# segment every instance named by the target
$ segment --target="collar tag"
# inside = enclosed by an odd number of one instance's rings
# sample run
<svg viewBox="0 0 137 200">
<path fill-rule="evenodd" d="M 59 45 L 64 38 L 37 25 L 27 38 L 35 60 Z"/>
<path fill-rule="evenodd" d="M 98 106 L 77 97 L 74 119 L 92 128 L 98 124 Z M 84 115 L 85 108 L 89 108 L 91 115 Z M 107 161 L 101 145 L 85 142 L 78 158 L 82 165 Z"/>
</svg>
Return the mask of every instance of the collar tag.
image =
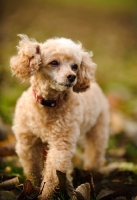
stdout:
<svg viewBox="0 0 137 200">
<path fill-rule="evenodd" d="M 41 102 L 40 103 L 45 106 L 51 107 L 55 107 L 57 105 L 57 101 L 55 100 L 46 100 L 42 98 Z"/>
</svg>

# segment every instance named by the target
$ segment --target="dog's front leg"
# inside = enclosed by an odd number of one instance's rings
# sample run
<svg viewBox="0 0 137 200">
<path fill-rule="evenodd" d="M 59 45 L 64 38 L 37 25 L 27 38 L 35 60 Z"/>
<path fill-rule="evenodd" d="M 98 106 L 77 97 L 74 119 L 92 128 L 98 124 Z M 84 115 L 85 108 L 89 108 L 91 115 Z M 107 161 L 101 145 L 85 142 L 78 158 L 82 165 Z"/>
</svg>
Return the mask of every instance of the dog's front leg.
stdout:
<svg viewBox="0 0 137 200">
<path fill-rule="evenodd" d="M 73 140 L 73 143 L 68 141 L 62 141 L 64 142 L 58 141 L 57 143 L 57 140 L 54 144 L 52 143 L 49 151 L 47 157 L 44 170 L 43 171 L 43 177 L 42 186 L 41 184 L 42 193 L 39 198 L 41 200 L 50 199 L 50 197 L 54 192 L 59 182 L 58 183 L 58 178 L 56 174 L 56 170 L 66 173 L 67 170 L 69 166 L 73 153 L 75 149 L 75 144 Z"/>
<path fill-rule="evenodd" d="M 24 171 L 25 176 L 26 174 L 27 179 L 29 179 L 34 182 L 35 182 L 35 184 L 39 186 L 41 182 L 41 173 L 43 166 L 43 159 L 42 144 L 41 140 L 33 135 L 32 133 L 26 131 L 26 133 L 20 133 L 16 132 L 16 152 L 18 155 Z"/>
</svg>

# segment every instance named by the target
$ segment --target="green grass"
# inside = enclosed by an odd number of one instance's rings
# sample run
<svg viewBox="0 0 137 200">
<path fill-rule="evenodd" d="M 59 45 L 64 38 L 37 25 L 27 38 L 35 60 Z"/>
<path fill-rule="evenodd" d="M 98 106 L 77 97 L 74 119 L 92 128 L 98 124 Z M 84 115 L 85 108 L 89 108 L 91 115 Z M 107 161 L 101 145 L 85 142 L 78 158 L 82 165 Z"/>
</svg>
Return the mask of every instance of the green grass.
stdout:
<svg viewBox="0 0 137 200">
<path fill-rule="evenodd" d="M 6 159 L 2 162 L 0 162 L 0 173 L 3 173 L 1 174 L 5 173 L 7 175 L 17 176 L 19 179 L 20 183 L 23 183 L 25 180 L 26 179 L 24 173 L 23 174 L 23 169 L 22 167 L 17 165 L 15 162 L 15 159 L 14 162 L 12 158 L 11 160 Z"/>
</svg>

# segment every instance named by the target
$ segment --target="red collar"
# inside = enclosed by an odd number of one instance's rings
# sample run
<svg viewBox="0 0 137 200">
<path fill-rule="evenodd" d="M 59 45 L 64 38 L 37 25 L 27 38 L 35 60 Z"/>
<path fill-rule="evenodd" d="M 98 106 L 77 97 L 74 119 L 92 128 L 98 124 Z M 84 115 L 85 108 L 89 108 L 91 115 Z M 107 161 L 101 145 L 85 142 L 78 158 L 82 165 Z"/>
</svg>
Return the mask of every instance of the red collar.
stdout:
<svg viewBox="0 0 137 200">
<path fill-rule="evenodd" d="M 37 101 L 44 106 L 52 107 L 56 107 L 56 105 L 60 103 L 62 100 L 63 99 L 59 98 L 56 100 L 50 99 L 52 100 L 46 100 L 42 97 L 38 95 L 37 94 L 36 90 L 34 89 L 33 88 L 33 93 Z"/>
</svg>

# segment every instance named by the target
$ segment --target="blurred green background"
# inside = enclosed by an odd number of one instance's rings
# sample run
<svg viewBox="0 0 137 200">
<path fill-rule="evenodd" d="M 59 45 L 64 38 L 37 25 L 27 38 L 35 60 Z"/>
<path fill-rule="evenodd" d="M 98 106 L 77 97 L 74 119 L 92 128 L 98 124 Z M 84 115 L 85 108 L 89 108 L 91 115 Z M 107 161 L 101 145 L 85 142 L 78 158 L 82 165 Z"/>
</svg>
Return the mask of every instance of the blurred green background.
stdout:
<svg viewBox="0 0 137 200">
<path fill-rule="evenodd" d="M 26 34 L 40 42 L 44 42 L 48 38 L 57 36 L 70 38 L 76 41 L 80 41 L 87 50 L 93 51 L 94 55 L 93 59 L 97 64 L 96 79 L 103 89 L 107 96 L 111 96 L 113 100 L 113 94 L 118 96 L 123 101 L 118 105 L 120 110 L 132 118 L 137 119 L 137 0 L 117 0 L 113 1 L 107 0 L 1 0 L 0 3 L 0 116 L 6 124 L 11 124 L 16 101 L 24 89 L 28 87 L 28 83 L 23 83 L 14 76 L 12 77 L 9 64 L 10 57 L 16 53 L 16 47 L 18 44 L 19 39 L 16 35 L 20 33 Z"/>
</svg>

